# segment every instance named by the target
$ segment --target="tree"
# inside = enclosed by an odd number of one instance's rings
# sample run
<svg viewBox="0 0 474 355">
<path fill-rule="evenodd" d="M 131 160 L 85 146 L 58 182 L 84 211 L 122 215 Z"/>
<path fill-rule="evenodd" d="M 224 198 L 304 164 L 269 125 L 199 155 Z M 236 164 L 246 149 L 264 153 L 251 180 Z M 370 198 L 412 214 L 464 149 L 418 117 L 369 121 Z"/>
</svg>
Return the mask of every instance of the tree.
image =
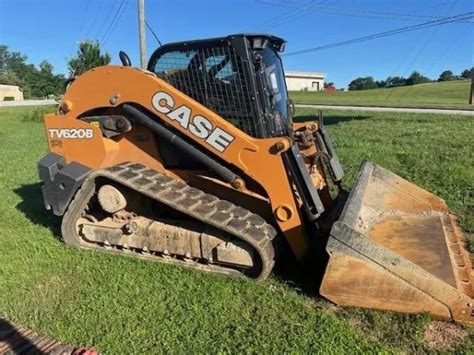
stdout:
<svg viewBox="0 0 474 355">
<path fill-rule="evenodd" d="M 53 65 L 45 60 L 39 64 L 40 70 L 36 74 L 34 83 L 32 83 L 32 93 L 36 96 L 41 97 L 45 97 L 52 94 L 54 95 L 60 93 L 64 90 L 64 84 L 65 80 L 63 75 L 55 75 L 53 72 Z"/>
<path fill-rule="evenodd" d="M 19 52 L 10 52 L 7 46 L 3 45 L 0 45 L 0 73 L 4 74 L 8 72 L 18 72 L 24 69 L 27 65 L 26 63 L 27 57 Z"/>
<path fill-rule="evenodd" d="M 9 55 L 8 48 L 8 47 L 4 45 L 0 45 L 0 74 L 5 74 L 5 73 L 7 69 L 7 63 Z"/>
<path fill-rule="evenodd" d="M 107 52 L 101 55 L 100 44 L 96 41 L 83 41 L 79 43 L 79 48 L 77 52 L 76 57 L 71 58 L 68 62 L 69 75 L 72 77 L 80 75 L 86 71 L 95 67 L 109 64 L 111 60 L 110 56 Z"/>
<path fill-rule="evenodd" d="M 452 71 L 450 70 L 444 70 L 440 75 L 438 79 L 438 82 L 441 82 L 455 80 L 458 78 L 454 76 Z"/>
<path fill-rule="evenodd" d="M 377 81 L 375 82 L 378 88 L 385 88 L 387 86 L 387 82 L 383 80 L 379 80 L 381 81 Z"/>
<path fill-rule="evenodd" d="M 41 72 L 43 73 L 52 74 L 53 70 L 54 69 L 52 64 L 45 60 L 44 60 L 40 63 L 39 67 Z"/>
<path fill-rule="evenodd" d="M 357 90 L 367 90 L 377 88 L 377 86 L 373 78 L 373 77 L 368 76 L 370 77 L 361 77 L 354 80 L 350 83 L 348 87 L 350 91 Z"/>
<path fill-rule="evenodd" d="M 7 46 L 0 46 L 0 84 L 15 85 L 22 87 L 25 98 L 36 97 L 44 97 L 51 94 L 58 95 L 63 92 L 64 79 L 63 75 L 55 75 L 53 72 L 53 66 L 47 61 L 41 62 L 39 71 L 33 64 L 27 64 L 27 57 L 19 52 L 10 52 Z"/>
<path fill-rule="evenodd" d="M 474 69 L 474 67 L 469 68 L 471 69 L 466 69 L 461 73 L 461 77 L 466 79 L 470 79 L 471 78 L 471 74 Z"/>
<path fill-rule="evenodd" d="M 0 84 L 7 85 L 21 86 L 22 87 L 24 83 L 18 77 L 15 73 L 3 73 L 5 74 L 0 73 Z"/>
<path fill-rule="evenodd" d="M 405 86 L 407 81 L 408 80 L 402 77 L 388 77 L 386 80 L 386 87 L 392 87 Z"/>
<path fill-rule="evenodd" d="M 407 78 L 406 83 L 406 85 L 413 85 L 427 83 L 431 81 L 429 78 L 422 75 L 419 72 L 415 71 Z"/>
</svg>

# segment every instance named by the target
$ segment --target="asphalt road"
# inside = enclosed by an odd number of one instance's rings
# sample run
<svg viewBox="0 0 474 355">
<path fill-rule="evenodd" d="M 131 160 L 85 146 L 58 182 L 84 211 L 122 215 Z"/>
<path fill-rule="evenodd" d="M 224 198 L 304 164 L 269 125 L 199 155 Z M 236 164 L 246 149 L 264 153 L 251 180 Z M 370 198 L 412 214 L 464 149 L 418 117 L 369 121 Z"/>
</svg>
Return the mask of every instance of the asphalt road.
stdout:
<svg viewBox="0 0 474 355">
<path fill-rule="evenodd" d="M 326 105 L 295 104 L 296 107 L 322 109 L 346 110 L 361 111 L 393 112 L 424 113 L 444 114 L 455 115 L 470 115 L 474 116 L 474 110 L 464 110 L 446 109 L 424 108 L 406 108 L 384 107 L 355 106 Z"/>
<path fill-rule="evenodd" d="M 296 107 L 320 109 L 348 110 L 359 111 L 393 112 L 431 113 L 438 114 L 461 115 L 469 115 L 474 116 L 474 110 L 439 109 L 431 108 L 406 108 L 384 107 L 358 106 L 325 105 L 297 104 L 295 104 Z M 0 107 L 29 106 L 55 105 L 59 103 L 51 99 L 46 100 L 35 100 L 13 101 L 0 101 Z"/>
<path fill-rule="evenodd" d="M 44 100 L 33 100 L 13 101 L 0 101 L 0 107 L 8 107 L 27 106 L 39 106 L 54 105 L 58 104 L 58 102 L 52 99 L 48 99 Z"/>
</svg>

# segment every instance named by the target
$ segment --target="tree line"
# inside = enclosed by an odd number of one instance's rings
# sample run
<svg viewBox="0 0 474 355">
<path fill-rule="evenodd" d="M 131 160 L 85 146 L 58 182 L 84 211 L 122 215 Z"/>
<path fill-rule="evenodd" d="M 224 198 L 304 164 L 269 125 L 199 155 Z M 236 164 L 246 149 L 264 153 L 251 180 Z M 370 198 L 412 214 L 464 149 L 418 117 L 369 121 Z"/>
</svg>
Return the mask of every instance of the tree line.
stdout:
<svg viewBox="0 0 474 355">
<path fill-rule="evenodd" d="M 437 80 L 433 80 L 415 71 L 407 78 L 401 77 L 399 76 L 389 77 L 385 80 L 374 80 L 374 78 L 370 76 L 357 78 L 350 82 L 348 89 L 352 91 L 355 90 L 367 90 L 379 88 L 387 88 L 420 84 L 432 82 L 442 82 L 456 80 L 467 79 L 471 78 L 471 74 L 474 68 L 473 68 L 463 70 L 460 75 L 456 75 L 450 70 L 444 70 L 439 76 Z"/>
<path fill-rule="evenodd" d="M 23 91 L 24 98 L 42 98 L 61 95 L 64 91 L 67 80 L 66 76 L 61 74 L 54 74 L 54 70 L 53 65 L 46 60 L 43 60 L 38 67 L 27 62 L 28 57 L 20 52 L 13 52 L 5 45 L 0 45 L 0 84 L 19 86 Z M 109 53 L 102 53 L 98 42 L 94 41 L 82 41 L 79 45 L 76 55 L 68 60 L 68 72 L 69 77 L 77 76 L 91 68 L 103 65 L 109 64 L 111 60 Z"/>
<path fill-rule="evenodd" d="M 61 95 L 64 91 L 67 79 L 63 74 L 53 74 L 54 66 L 45 59 L 37 66 L 27 63 L 27 56 L 19 52 L 11 52 L 6 45 L 0 45 L 0 84 L 11 85 L 15 85 L 21 87 L 25 98 L 44 98 L 50 95 L 56 96 Z M 84 72 L 94 67 L 109 64 L 111 60 L 111 56 L 107 52 L 102 53 L 98 41 L 86 41 L 79 42 L 79 47 L 75 56 L 74 56 L 67 61 L 69 78 L 80 75 Z M 407 78 L 397 76 L 389 77 L 385 80 L 374 80 L 372 76 L 355 78 L 348 86 L 348 90 L 366 90 L 378 88 L 387 88 L 420 84 L 432 82 L 435 81 L 415 71 Z M 469 79 L 474 68 L 463 70 L 459 75 L 454 75 L 451 70 L 446 70 L 442 72 L 437 80 L 439 82 L 463 79 Z"/>
</svg>

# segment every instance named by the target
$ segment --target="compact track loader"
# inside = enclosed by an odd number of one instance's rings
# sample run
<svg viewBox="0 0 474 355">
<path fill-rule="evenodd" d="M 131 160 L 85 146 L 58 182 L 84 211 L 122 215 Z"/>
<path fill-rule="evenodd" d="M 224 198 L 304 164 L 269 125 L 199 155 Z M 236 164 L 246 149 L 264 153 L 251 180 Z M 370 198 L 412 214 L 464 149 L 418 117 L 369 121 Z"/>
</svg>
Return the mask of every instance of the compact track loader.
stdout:
<svg viewBox="0 0 474 355">
<path fill-rule="evenodd" d="M 147 70 L 132 68 L 127 54 L 120 52 L 121 66 L 103 66 L 88 71 L 69 84 L 57 114 L 46 115 L 44 120 L 50 153 L 39 162 L 39 171 L 46 208 L 62 218 L 62 237 L 67 244 L 86 249 L 99 249 L 229 275 L 242 275 L 260 280 L 267 277 L 282 251 L 289 248 L 299 261 L 317 261 L 324 266 L 319 293 L 337 304 L 412 313 L 426 312 L 439 319 L 451 319 L 467 324 L 474 324 L 473 275 L 470 257 L 461 230 L 441 199 L 371 162 L 363 162 L 356 184 L 348 194 L 342 188 L 343 170 L 320 115 L 310 122 L 297 122 L 288 97 L 280 55 L 284 47 L 283 39 L 263 34 L 240 34 L 226 37 L 167 44 L 158 48 L 150 58 Z M 307 270 L 317 279 L 319 270 Z"/>
</svg>

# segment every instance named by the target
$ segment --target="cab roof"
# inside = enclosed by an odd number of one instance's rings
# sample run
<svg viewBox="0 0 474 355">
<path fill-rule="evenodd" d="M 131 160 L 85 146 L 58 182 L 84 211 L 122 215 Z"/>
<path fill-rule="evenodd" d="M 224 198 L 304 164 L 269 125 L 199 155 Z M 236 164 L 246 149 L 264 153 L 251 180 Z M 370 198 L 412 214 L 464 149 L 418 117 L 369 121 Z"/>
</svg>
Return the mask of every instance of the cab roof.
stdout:
<svg viewBox="0 0 474 355">
<path fill-rule="evenodd" d="M 225 40 L 229 40 L 240 37 L 244 37 L 251 40 L 260 38 L 264 39 L 268 39 L 274 46 L 279 47 L 287 41 L 279 37 L 275 36 L 265 33 L 240 33 L 238 34 L 232 34 L 227 36 L 206 38 L 202 39 L 188 40 L 164 44 L 163 46 L 168 46 L 180 44 L 184 44 L 193 45 L 201 43 L 221 41 Z"/>
</svg>

